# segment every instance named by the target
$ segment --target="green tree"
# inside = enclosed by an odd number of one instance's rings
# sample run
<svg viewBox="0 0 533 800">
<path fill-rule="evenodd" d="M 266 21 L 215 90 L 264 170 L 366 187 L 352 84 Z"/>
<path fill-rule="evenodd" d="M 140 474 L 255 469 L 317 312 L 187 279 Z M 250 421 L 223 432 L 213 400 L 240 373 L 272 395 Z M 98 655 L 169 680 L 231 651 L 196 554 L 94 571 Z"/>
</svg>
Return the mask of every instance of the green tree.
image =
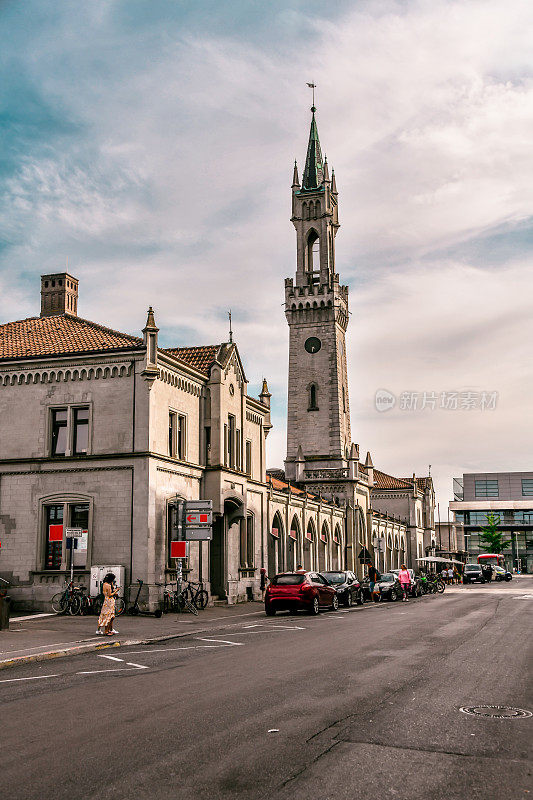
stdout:
<svg viewBox="0 0 533 800">
<path fill-rule="evenodd" d="M 499 528 L 501 519 L 497 514 L 489 513 L 486 518 L 486 527 L 482 528 L 482 532 L 479 536 L 479 545 L 485 552 L 500 553 L 506 548 L 512 545 L 511 540 L 504 540 L 504 534 Z"/>
</svg>

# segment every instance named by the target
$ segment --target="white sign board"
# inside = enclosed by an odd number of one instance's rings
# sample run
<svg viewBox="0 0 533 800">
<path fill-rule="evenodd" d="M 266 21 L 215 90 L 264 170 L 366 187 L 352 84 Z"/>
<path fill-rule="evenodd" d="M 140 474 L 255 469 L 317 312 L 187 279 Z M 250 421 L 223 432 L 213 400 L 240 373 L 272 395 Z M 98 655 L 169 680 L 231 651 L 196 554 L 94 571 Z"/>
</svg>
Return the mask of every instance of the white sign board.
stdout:
<svg viewBox="0 0 533 800">
<path fill-rule="evenodd" d="M 66 527 L 65 534 L 67 538 L 73 538 L 80 539 L 83 537 L 84 533 L 83 529 L 79 528 L 70 528 Z"/>
</svg>

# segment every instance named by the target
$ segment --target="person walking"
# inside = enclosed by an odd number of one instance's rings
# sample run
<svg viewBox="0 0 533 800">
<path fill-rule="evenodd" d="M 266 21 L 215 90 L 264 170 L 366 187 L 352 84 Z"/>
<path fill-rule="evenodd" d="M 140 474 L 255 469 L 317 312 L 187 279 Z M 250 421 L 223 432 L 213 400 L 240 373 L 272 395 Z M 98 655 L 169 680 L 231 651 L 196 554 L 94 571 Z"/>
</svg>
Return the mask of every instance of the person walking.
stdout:
<svg viewBox="0 0 533 800">
<path fill-rule="evenodd" d="M 265 568 L 260 568 L 260 586 L 262 601 L 264 601 L 265 593 L 268 580 L 267 572 Z"/>
<path fill-rule="evenodd" d="M 449 584 L 453 585 L 454 581 L 454 572 L 452 567 L 450 565 L 450 568 L 448 570 L 448 580 Z"/>
<path fill-rule="evenodd" d="M 411 584 L 411 579 L 410 574 L 405 565 L 406 564 L 402 564 L 401 568 L 398 574 L 398 578 L 400 583 L 403 594 L 402 602 L 408 602 L 408 596 Z"/>
<path fill-rule="evenodd" d="M 380 580 L 381 576 L 379 572 L 374 565 L 370 565 L 368 570 L 369 588 L 370 596 L 373 601 L 378 602 L 380 594 L 378 589 L 376 592 L 376 583 Z"/>
<path fill-rule="evenodd" d="M 97 635 L 105 635 L 110 636 L 119 633 L 113 627 L 113 621 L 115 617 L 115 599 L 119 590 L 115 583 L 116 579 L 114 573 L 108 573 L 104 578 L 102 587 L 102 591 L 104 595 L 104 601 L 100 615 L 98 620 Z"/>
</svg>

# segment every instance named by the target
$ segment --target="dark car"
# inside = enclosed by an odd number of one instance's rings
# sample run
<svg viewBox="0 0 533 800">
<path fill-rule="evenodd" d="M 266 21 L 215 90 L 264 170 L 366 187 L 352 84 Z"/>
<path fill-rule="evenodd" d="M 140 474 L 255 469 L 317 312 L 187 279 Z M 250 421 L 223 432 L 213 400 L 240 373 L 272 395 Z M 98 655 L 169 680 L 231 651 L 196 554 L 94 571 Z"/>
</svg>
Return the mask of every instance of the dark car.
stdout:
<svg viewBox="0 0 533 800">
<path fill-rule="evenodd" d="M 376 588 L 378 588 L 380 593 L 380 598 L 385 600 L 396 601 L 403 595 L 402 590 L 397 575 L 392 572 L 382 573 L 380 580 L 376 582 Z"/>
<path fill-rule="evenodd" d="M 281 610 L 305 610 L 314 615 L 318 614 L 321 608 L 329 608 L 336 611 L 340 605 L 336 590 L 320 573 L 300 571 L 283 573 L 278 574 L 273 577 L 265 592 L 265 611 L 268 616 L 272 616 Z"/>
<path fill-rule="evenodd" d="M 365 599 L 363 588 L 361 584 L 354 573 L 350 571 L 324 571 L 319 574 L 324 576 L 329 583 L 336 589 L 339 600 L 339 602 L 347 607 L 351 607 L 355 603 L 359 605 L 363 604 Z"/>
<path fill-rule="evenodd" d="M 466 584 L 474 582 L 485 583 L 485 577 L 484 577 L 481 565 L 472 563 L 465 565 L 463 573 L 463 584 Z"/>
</svg>

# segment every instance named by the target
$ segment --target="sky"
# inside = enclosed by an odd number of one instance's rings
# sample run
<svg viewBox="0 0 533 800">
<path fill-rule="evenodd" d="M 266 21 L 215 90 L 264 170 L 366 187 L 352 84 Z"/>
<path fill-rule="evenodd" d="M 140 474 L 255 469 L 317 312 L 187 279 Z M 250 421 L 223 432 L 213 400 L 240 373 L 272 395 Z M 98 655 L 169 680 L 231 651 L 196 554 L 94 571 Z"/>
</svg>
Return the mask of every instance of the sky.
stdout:
<svg viewBox="0 0 533 800">
<path fill-rule="evenodd" d="M 274 428 L 268 438 L 268 466 L 282 466 L 285 448 L 288 333 L 283 311 L 284 279 L 295 272 L 295 233 L 289 218 L 293 159 L 303 168 L 309 130 L 311 97 L 305 82 L 316 82 L 317 121 L 322 147 L 336 173 L 341 227 L 336 240 L 336 267 L 350 291 L 350 320 L 347 339 L 352 437 L 378 468 L 397 476 L 426 475 L 430 464 L 444 520 L 454 477 L 464 472 L 532 469 L 533 229 L 533 51 L 531 44 L 533 9 L 530 0 L 338 0 L 332 3 L 304 0 L 93 0 L 89 3 L 1 0 L 0 15 L 0 323 L 39 314 L 39 274 L 65 269 L 80 279 L 79 316 L 137 335 L 145 325 L 147 305 L 154 305 L 162 346 L 206 344 L 228 340 L 228 308 L 253 395 L 265 375 L 272 393 Z"/>
</svg>

